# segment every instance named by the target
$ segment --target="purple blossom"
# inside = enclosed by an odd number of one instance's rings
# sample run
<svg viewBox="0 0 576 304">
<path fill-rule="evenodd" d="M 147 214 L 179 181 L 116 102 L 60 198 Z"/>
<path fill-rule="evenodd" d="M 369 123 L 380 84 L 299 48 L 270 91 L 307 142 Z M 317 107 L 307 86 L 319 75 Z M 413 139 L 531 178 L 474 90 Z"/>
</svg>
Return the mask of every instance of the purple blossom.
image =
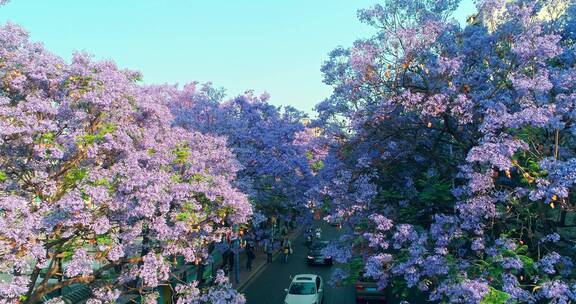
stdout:
<svg viewBox="0 0 576 304">
<path fill-rule="evenodd" d="M 392 221 L 385 217 L 381 215 L 377 214 L 374 214 L 369 217 L 376 225 L 376 229 L 383 232 L 390 230 L 392 226 Z"/>
<path fill-rule="evenodd" d="M 9 281 L 4 280 L 0 281 L 0 299 L 5 300 L 4 304 L 5 303 L 10 303 L 7 301 L 17 301 L 21 295 L 24 295 L 27 291 L 27 287 L 29 282 L 29 278 L 22 276 L 15 276 Z"/>
<path fill-rule="evenodd" d="M 102 287 L 101 288 L 97 288 L 92 291 L 95 298 L 95 300 L 97 300 L 101 301 L 105 303 L 113 303 L 119 298 L 121 294 L 120 290 L 112 288 Z"/>
<path fill-rule="evenodd" d="M 499 142 L 486 142 L 479 146 L 472 148 L 468 154 L 467 159 L 468 162 L 477 162 L 490 164 L 502 170 L 508 170 L 512 166 L 511 159 L 512 155 L 518 151 L 528 149 L 526 144 L 518 140 L 512 140 L 506 139 Z"/>
<path fill-rule="evenodd" d="M 503 287 L 503 291 L 509 294 L 512 300 L 515 300 L 523 302 L 530 302 L 534 301 L 533 296 L 527 291 L 521 288 L 517 278 L 514 275 L 507 273 L 502 274 Z"/>
<path fill-rule="evenodd" d="M 502 265 L 504 269 L 522 269 L 525 267 L 524 266 L 522 262 L 519 258 L 515 257 L 505 257 L 504 259 L 503 257 Z"/>
<path fill-rule="evenodd" d="M 552 233 L 542 237 L 539 241 L 539 243 L 544 243 L 548 242 L 555 243 L 559 241 L 560 239 L 560 235 L 557 233 Z"/>
<path fill-rule="evenodd" d="M 437 300 L 441 299 L 443 295 L 446 296 L 450 303 L 467 303 L 471 304 L 475 303 L 479 303 L 489 291 L 489 287 L 487 283 L 482 281 L 470 280 L 467 279 L 459 283 L 454 284 L 450 285 L 444 284 L 439 286 L 432 294 L 430 300 Z"/>
<path fill-rule="evenodd" d="M 571 289 L 566 283 L 556 280 L 546 282 L 542 285 L 540 290 L 536 294 L 537 298 L 542 299 L 553 300 L 557 303 L 568 304 L 570 300 L 576 300 L 576 296 L 574 292 L 574 288 Z"/>
<path fill-rule="evenodd" d="M 74 254 L 71 261 L 66 265 L 65 269 L 65 275 L 68 277 L 72 277 L 80 275 L 81 276 L 89 275 L 93 273 L 93 267 L 94 259 L 83 249 L 78 249 Z"/>
<path fill-rule="evenodd" d="M 392 256 L 389 254 L 377 254 L 379 255 L 372 256 L 367 260 L 365 268 L 365 276 L 372 278 L 378 281 L 378 285 L 380 289 L 386 288 L 388 281 L 388 275 L 385 270 L 387 264 L 392 263 Z"/>
<path fill-rule="evenodd" d="M 444 275 L 448 273 L 449 269 L 448 264 L 446 258 L 442 256 L 434 255 L 435 256 L 430 256 L 424 259 L 422 263 L 422 267 L 423 269 L 422 274 L 430 277 L 434 277 L 440 275 Z"/>
<path fill-rule="evenodd" d="M 219 270 L 216 275 L 215 284 L 202 293 L 197 286 L 198 282 L 196 281 L 185 285 L 181 284 L 177 285 L 175 291 L 178 296 L 177 303 L 218 304 L 244 304 L 246 301 L 243 295 L 236 291 L 229 282 L 223 271 Z"/>
<path fill-rule="evenodd" d="M 139 270 L 139 277 L 141 277 L 143 281 L 146 286 L 155 287 L 162 281 L 166 280 L 170 271 L 169 267 L 165 263 L 164 259 L 152 253 L 148 253 L 147 255 L 143 257 L 143 263 Z"/>
<path fill-rule="evenodd" d="M 475 251 L 480 251 L 484 250 L 485 246 L 484 244 L 484 240 L 481 238 L 477 238 L 473 240 L 471 245 L 471 249 Z"/>
<path fill-rule="evenodd" d="M 365 72 L 366 68 L 372 64 L 375 57 L 377 51 L 374 45 L 367 43 L 357 43 L 356 47 L 352 48 L 350 58 L 350 63 L 353 68 L 358 72 L 363 73 Z"/>
<path fill-rule="evenodd" d="M 551 252 L 542 257 L 536 264 L 538 268 L 542 270 L 544 272 L 549 274 L 553 274 L 556 273 L 555 266 L 557 264 L 560 262 L 561 257 L 558 253 L 554 252 Z"/>
<path fill-rule="evenodd" d="M 397 249 L 401 248 L 403 244 L 407 242 L 411 242 L 416 241 L 418 237 L 417 233 L 411 225 L 405 224 L 401 224 L 397 226 L 396 231 L 394 234 L 392 238 L 394 242 L 393 245 L 394 248 Z"/>
</svg>

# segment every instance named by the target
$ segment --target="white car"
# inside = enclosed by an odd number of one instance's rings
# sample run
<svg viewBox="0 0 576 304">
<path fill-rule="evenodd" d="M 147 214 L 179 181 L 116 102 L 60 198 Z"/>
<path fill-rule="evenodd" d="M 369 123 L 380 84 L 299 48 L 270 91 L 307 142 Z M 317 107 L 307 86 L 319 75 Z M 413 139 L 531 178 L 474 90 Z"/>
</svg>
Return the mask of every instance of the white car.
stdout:
<svg viewBox="0 0 576 304">
<path fill-rule="evenodd" d="M 284 303 L 287 304 L 321 304 L 323 300 L 323 280 L 320 276 L 313 274 L 299 274 L 294 277 L 291 283 L 289 288 L 284 290 L 287 292 Z"/>
</svg>

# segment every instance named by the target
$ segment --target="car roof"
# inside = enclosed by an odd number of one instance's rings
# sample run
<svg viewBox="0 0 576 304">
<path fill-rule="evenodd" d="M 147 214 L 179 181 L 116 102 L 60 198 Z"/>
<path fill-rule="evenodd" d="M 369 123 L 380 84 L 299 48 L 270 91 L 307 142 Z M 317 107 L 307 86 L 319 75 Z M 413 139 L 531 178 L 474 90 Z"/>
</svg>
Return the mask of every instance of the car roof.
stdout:
<svg viewBox="0 0 576 304">
<path fill-rule="evenodd" d="M 298 274 L 300 275 L 295 275 L 293 279 L 293 283 L 295 281 L 314 281 L 318 275 L 312 274 Z"/>
<path fill-rule="evenodd" d="M 327 245 L 331 242 L 323 240 L 321 240 L 323 241 L 317 240 L 312 243 L 313 244 L 318 244 Z"/>
</svg>

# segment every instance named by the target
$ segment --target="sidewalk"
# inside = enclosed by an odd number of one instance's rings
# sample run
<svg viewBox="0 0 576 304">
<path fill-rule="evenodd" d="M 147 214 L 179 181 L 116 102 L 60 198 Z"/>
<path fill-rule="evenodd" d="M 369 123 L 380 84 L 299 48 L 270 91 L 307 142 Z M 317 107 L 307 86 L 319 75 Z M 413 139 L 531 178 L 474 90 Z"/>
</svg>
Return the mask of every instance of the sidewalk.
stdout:
<svg viewBox="0 0 576 304">
<path fill-rule="evenodd" d="M 265 269 L 268 264 L 266 260 L 266 255 L 264 252 L 260 251 L 255 252 L 256 256 L 252 263 L 252 270 L 248 271 L 246 268 L 246 261 L 247 257 L 244 251 L 240 253 L 240 277 L 239 284 L 236 284 L 233 274 L 230 276 L 230 280 L 234 288 L 241 292 L 242 292 L 245 287 Z M 288 238 L 293 241 L 302 233 L 302 229 L 296 229 L 289 233 L 288 234 Z M 281 250 L 277 250 L 273 256 L 273 262 L 279 255 Z"/>
</svg>

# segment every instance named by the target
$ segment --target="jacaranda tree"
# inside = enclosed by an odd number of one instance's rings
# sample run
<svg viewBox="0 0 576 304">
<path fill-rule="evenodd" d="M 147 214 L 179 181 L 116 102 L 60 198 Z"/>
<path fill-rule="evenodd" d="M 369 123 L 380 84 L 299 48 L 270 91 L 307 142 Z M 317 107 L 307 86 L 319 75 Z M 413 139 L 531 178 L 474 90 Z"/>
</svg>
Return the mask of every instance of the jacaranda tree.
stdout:
<svg viewBox="0 0 576 304">
<path fill-rule="evenodd" d="M 305 117 L 303 113 L 290 107 L 282 108 L 269 104 L 267 93 L 259 97 L 250 92 L 227 101 L 223 101 L 223 93 L 207 84 L 199 88 L 195 83 L 186 86 L 170 105 L 176 117 L 176 125 L 210 134 L 227 137 L 229 147 L 236 155 L 242 167 L 238 172 L 238 186 L 249 195 L 260 214 L 286 216 L 300 210 L 306 210 L 302 206 L 307 200 L 302 194 L 308 190 L 312 176 L 307 155 L 310 145 L 300 139 L 306 130 L 303 124 Z"/>
<path fill-rule="evenodd" d="M 172 279 L 172 268 L 179 256 L 189 263 L 201 263 L 207 255 L 207 244 L 221 241 L 223 235 L 230 232 L 232 225 L 245 223 L 251 216 L 251 206 L 246 196 L 233 185 L 240 166 L 223 138 L 186 130 L 172 125 L 174 118 L 167 106 L 169 92 L 164 87 L 147 88 L 138 84 L 140 76 L 133 72 L 120 70 L 110 61 L 93 62 L 86 54 L 75 54 L 70 64 L 45 50 L 39 43 L 29 43 L 26 31 L 15 25 L 8 24 L 0 28 L 0 271 L 3 277 L 0 287 L 0 303 L 35 303 L 51 292 L 76 283 L 81 283 L 93 288 L 95 297 L 90 303 L 112 302 L 122 294 L 134 294 L 146 303 L 156 303 L 154 288 Z M 183 303 L 214 303 L 214 297 L 234 303 L 244 303 L 243 297 L 231 289 L 221 274 L 217 278 L 218 285 L 209 291 L 198 290 L 196 283 L 176 287 Z"/>
<path fill-rule="evenodd" d="M 576 179 L 576 107 L 575 5 L 573 1 L 516 1 L 494 0 L 477 2 L 478 13 L 463 29 L 450 16 L 459 3 L 454 0 L 392 0 L 359 12 L 359 19 L 377 29 L 377 35 L 356 42 L 353 47 L 335 49 L 323 67 L 326 83 L 334 87 L 333 95 L 317 106 L 320 122 L 331 139 L 331 150 L 319 175 L 321 179 L 309 194 L 316 204 L 329 202 L 332 208 L 328 220 L 344 219 L 350 229 L 340 243 L 330 249 L 337 260 L 348 264 L 335 274 L 335 280 L 354 280 L 360 270 L 378 281 L 381 288 L 417 288 L 434 301 L 457 303 L 566 303 L 576 300 L 576 286 L 573 267 L 574 247 L 574 191 Z"/>
</svg>

